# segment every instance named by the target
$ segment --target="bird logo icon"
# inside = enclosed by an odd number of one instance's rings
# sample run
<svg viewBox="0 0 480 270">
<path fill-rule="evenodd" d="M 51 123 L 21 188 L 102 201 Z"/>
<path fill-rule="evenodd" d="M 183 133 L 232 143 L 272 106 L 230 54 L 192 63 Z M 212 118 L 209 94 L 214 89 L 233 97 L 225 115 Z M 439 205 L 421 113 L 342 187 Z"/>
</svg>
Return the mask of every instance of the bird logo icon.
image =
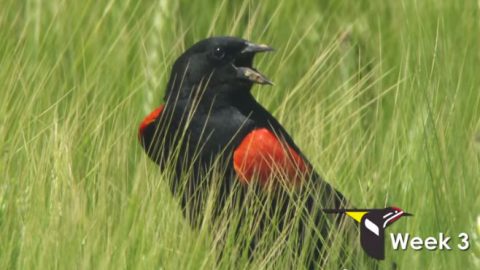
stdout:
<svg viewBox="0 0 480 270">
<path fill-rule="evenodd" d="M 383 260 L 385 257 L 385 229 L 403 216 L 413 216 L 412 214 L 408 213 L 397 207 L 386 207 L 388 208 L 376 209 L 325 209 L 324 211 L 327 213 L 344 214 L 352 218 L 360 224 L 360 242 L 363 249 L 369 256 L 378 260 Z"/>
</svg>

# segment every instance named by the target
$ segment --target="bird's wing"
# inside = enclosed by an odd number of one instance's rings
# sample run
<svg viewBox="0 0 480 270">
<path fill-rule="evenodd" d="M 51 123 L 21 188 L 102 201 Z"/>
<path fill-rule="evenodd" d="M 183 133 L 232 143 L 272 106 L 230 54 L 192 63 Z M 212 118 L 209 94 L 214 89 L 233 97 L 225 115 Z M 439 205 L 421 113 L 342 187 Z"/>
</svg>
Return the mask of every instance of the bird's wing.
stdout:
<svg viewBox="0 0 480 270">
<path fill-rule="evenodd" d="M 270 185 L 270 180 L 283 181 L 288 184 L 299 184 L 299 182 L 312 172 L 311 166 L 291 147 L 284 140 L 280 138 L 273 132 L 266 128 L 257 128 L 248 133 L 241 141 L 239 145 L 234 149 L 233 158 L 234 169 L 240 180 L 244 183 L 249 183 L 256 180 L 263 186 Z"/>
<path fill-rule="evenodd" d="M 264 108 L 252 98 L 247 104 L 243 110 L 255 124 L 257 128 L 247 134 L 239 145 L 234 151 L 234 168 L 241 181 L 248 183 L 257 178 L 260 182 L 267 183 L 269 179 L 276 179 L 275 174 L 279 171 L 283 178 L 294 183 L 299 183 L 299 180 L 306 179 L 311 180 L 309 184 L 318 193 L 314 196 L 320 196 L 324 207 L 338 208 L 343 207 L 347 204 L 346 200 L 342 194 L 336 190 L 329 184 L 314 170 L 312 165 L 307 158 L 302 152 L 282 125 Z M 251 134 L 263 134 L 264 136 L 254 136 Z M 247 156 L 244 149 L 250 149 Z M 264 160 L 261 162 L 256 162 L 257 159 Z M 272 170 L 272 168 L 277 168 L 277 170 Z"/>
<path fill-rule="evenodd" d="M 153 153 L 155 153 L 154 145 L 152 145 L 156 130 L 156 126 L 157 121 L 162 113 L 164 109 L 164 105 L 161 105 L 154 110 L 144 118 L 139 127 L 138 134 L 139 139 L 142 146 L 150 157 L 155 160 Z"/>
<path fill-rule="evenodd" d="M 139 137 L 141 137 L 145 136 L 147 131 L 148 131 L 148 128 L 152 126 L 152 125 L 155 121 L 161 114 L 164 108 L 164 105 L 162 105 L 160 106 L 152 111 L 152 112 L 145 117 L 144 118 L 140 124 L 138 133 Z"/>
<path fill-rule="evenodd" d="M 370 214 L 371 215 L 375 213 L 368 213 L 363 217 L 361 222 L 360 235 L 360 241 L 363 248 L 368 255 L 379 260 L 383 260 L 385 257 L 384 228 L 375 223 L 369 219 Z"/>
</svg>

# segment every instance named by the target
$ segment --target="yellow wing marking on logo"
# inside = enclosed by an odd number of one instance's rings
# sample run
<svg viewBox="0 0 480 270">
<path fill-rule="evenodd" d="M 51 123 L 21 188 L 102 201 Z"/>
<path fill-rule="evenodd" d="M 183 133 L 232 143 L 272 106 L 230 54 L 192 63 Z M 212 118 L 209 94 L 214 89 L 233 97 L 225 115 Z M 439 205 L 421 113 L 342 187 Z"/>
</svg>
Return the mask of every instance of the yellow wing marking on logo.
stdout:
<svg viewBox="0 0 480 270">
<path fill-rule="evenodd" d="M 348 211 L 344 213 L 348 214 L 347 215 L 351 217 L 355 220 L 360 223 L 363 216 L 367 213 L 369 213 L 365 211 L 365 212 Z"/>
</svg>

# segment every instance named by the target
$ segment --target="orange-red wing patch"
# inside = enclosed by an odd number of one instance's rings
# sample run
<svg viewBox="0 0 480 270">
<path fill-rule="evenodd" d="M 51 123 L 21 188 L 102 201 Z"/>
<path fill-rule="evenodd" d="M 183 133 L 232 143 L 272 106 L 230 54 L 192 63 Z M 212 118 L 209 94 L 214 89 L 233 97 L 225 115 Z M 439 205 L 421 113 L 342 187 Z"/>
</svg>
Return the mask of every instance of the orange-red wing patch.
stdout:
<svg viewBox="0 0 480 270">
<path fill-rule="evenodd" d="M 162 112 L 164 108 L 164 105 L 161 105 L 161 106 L 157 108 L 145 117 L 141 123 L 139 129 L 139 136 L 141 136 L 144 132 L 145 128 L 152 123 L 159 117 Z"/>
<path fill-rule="evenodd" d="M 297 184 L 311 171 L 310 167 L 295 150 L 280 139 L 273 133 L 265 128 L 261 128 L 252 131 L 243 139 L 239 146 L 235 149 L 233 157 L 234 168 L 241 182 L 247 184 L 256 179 L 263 187 L 270 185 L 269 181 L 284 181 L 289 184 Z"/>
</svg>

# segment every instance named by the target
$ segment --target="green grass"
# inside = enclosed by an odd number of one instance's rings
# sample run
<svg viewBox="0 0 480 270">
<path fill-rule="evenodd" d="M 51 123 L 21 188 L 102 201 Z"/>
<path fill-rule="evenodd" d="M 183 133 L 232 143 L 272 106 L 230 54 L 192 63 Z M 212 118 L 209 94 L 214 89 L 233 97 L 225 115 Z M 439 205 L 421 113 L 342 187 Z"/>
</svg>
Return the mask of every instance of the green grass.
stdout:
<svg viewBox="0 0 480 270">
<path fill-rule="evenodd" d="M 0 8 L 0 269 L 198 269 L 216 266 L 211 234 L 206 230 L 192 230 L 183 218 L 176 202 L 171 196 L 164 176 L 146 156 L 137 142 L 137 127 L 143 116 L 161 103 L 172 62 L 184 49 L 196 41 L 212 35 L 234 35 L 275 46 L 277 52 L 260 56 L 255 64 L 277 84 L 273 87 L 254 87 L 254 94 L 284 125 L 320 173 L 347 196 L 353 205 L 360 208 L 396 205 L 416 215 L 400 220 L 386 232 L 407 232 L 425 237 L 443 232 L 452 236 L 467 231 L 472 247 L 467 251 L 393 251 L 387 241 L 387 260 L 381 263 L 382 269 L 395 261 L 401 269 L 471 269 L 480 267 L 480 195 L 480 35 L 480 4 L 476 1 L 313 1 L 226 1 L 203 3 L 199 1 L 25 1 L 1 0 Z M 240 260 L 236 269 L 287 265 L 286 258 L 278 255 L 252 261 Z M 361 256 L 350 257 L 360 269 L 367 268 Z M 350 248 L 362 253 L 358 243 Z"/>
</svg>

